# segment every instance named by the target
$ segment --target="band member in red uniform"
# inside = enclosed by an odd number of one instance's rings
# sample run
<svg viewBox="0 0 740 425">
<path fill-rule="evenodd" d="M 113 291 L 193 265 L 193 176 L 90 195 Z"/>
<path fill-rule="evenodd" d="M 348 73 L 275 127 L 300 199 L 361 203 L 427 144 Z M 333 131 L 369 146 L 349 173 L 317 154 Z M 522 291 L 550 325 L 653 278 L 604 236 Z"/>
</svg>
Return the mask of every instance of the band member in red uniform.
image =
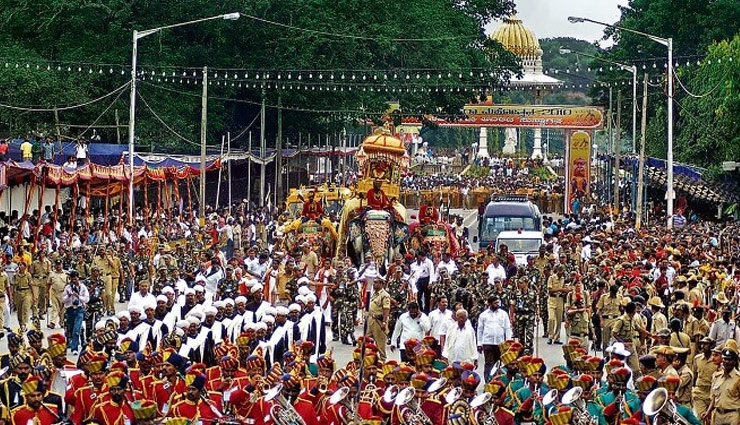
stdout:
<svg viewBox="0 0 740 425">
<path fill-rule="evenodd" d="M 41 425 L 50 425 L 60 421 L 60 416 L 55 405 L 43 404 L 43 400 L 46 390 L 46 386 L 43 380 L 38 376 L 30 376 L 25 381 L 22 386 L 25 399 L 25 404 L 14 409 L 11 413 L 11 424 L 24 425 L 28 424 Z"/>
<path fill-rule="evenodd" d="M 294 409 L 302 418 L 306 425 L 319 425 L 318 415 L 315 406 L 319 405 L 319 399 L 324 395 L 319 392 L 318 388 L 314 388 L 309 391 L 301 391 L 301 378 L 296 374 L 285 373 L 282 378 L 282 389 L 283 395 L 288 402 L 293 404 Z"/>
<path fill-rule="evenodd" d="M 122 371 L 116 371 L 111 373 L 107 376 L 106 381 L 109 391 L 110 396 L 107 401 L 97 402 L 89 416 L 103 424 L 112 425 L 127 425 L 133 423 L 135 418 L 134 413 L 125 396 L 129 383 L 128 377 Z"/>
<path fill-rule="evenodd" d="M 187 384 L 185 399 L 176 403 L 168 410 L 168 417 L 186 417 L 194 423 L 200 421 L 204 423 L 211 423 L 216 419 L 222 415 L 218 406 L 208 399 L 204 389 L 206 378 L 204 374 L 200 373 L 190 372 L 184 377 Z"/>
<path fill-rule="evenodd" d="M 501 406 L 500 401 L 504 392 L 506 387 L 502 381 L 494 379 L 484 386 L 484 390 L 492 394 L 493 396 L 489 402 L 476 408 L 473 413 L 475 417 L 480 423 L 485 420 L 487 410 L 489 405 L 492 403 L 494 407 L 494 417 L 499 425 L 513 425 L 515 424 L 513 412 Z"/>
<path fill-rule="evenodd" d="M 438 211 L 432 204 L 432 200 L 427 200 L 425 204 L 420 207 L 419 214 L 419 220 L 421 224 L 431 224 L 439 222 L 439 215 Z"/>
<path fill-rule="evenodd" d="M 304 202 L 302 212 L 302 217 L 304 221 L 310 220 L 314 220 L 318 221 L 323 215 L 323 208 L 320 202 L 315 199 L 316 192 L 315 190 L 308 193 L 308 199 Z"/>
<path fill-rule="evenodd" d="M 159 418 L 157 406 L 155 402 L 150 400 L 139 400 L 132 403 L 131 406 L 134 416 L 136 425 L 159 425 Z"/>
<path fill-rule="evenodd" d="M 155 402 L 156 401 L 161 412 L 165 413 L 172 407 L 173 401 L 176 397 L 185 394 L 187 386 L 184 380 L 180 378 L 179 371 L 183 366 L 186 360 L 185 358 L 174 352 L 166 352 L 162 370 L 163 376 L 162 380 L 154 383 L 153 393 Z"/>
<path fill-rule="evenodd" d="M 87 371 L 90 379 L 89 384 L 78 389 L 74 394 L 74 406 L 70 419 L 74 424 L 79 425 L 87 418 L 100 397 L 106 392 L 105 381 L 107 361 L 107 357 L 101 354 L 96 354 L 91 357 L 87 364 Z"/>
<path fill-rule="evenodd" d="M 247 376 L 245 371 L 238 368 L 238 362 L 236 358 L 227 355 L 220 358 L 218 366 L 213 366 L 219 369 L 218 377 L 211 379 L 207 379 L 206 384 L 206 389 L 209 391 L 224 391 L 230 388 L 235 387 L 243 388 L 247 382 Z M 210 368 L 205 371 L 207 372 L 212 369 Z"/>
</svg>

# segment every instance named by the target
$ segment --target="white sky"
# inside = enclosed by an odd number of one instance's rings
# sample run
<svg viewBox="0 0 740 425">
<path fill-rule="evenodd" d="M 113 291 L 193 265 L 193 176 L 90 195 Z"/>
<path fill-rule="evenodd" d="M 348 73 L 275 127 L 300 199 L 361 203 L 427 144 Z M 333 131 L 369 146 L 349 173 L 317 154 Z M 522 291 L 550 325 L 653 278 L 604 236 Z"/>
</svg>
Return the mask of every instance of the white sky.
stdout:
<svg viewBox="0 0 740 425">
<path fill-rule="evenodd" d="M 626 6 L 629 0 L 516 0 L 517 16 L 523 21 L 524 25 L 532 29 L 539 39 L 563 36 L 586 40 L 592 42 L 599 40 L 603 34 L 603 27 L 593 24 L 586 23 L 572 24 L 567 21 L 567 16 L 576 16 L 585 17 L 608 23 L 615 23 L 620 17 L 618 5 Z M 493 22 L 486 26 L 487 33 L 489 33 L 501 23 Z M 607 47 L 610 43 L 601 42 L 601 47 Z"/>
</svg>

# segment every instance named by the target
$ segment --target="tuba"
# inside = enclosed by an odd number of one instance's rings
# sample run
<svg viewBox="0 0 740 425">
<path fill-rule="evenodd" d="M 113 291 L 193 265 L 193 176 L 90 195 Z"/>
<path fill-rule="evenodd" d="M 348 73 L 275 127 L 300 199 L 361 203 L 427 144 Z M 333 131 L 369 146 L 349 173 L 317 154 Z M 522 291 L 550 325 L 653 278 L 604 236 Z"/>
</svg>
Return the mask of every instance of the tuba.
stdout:
<svg viewBox="0 0 740 425">
<path fill-rule="evenodd" d="M 493 400 L 493 395 L 489 392 L 485 392 L 478 395 L 471 401 L 470 406 L 474 409 L 480 409 L 475 416 L 476 424 L 483 425 L 500 425 L 494 415 L 495 411 L 495 404 Z M 481 421 L 481 416 L 483 420 Z"/>
<path fill-rule="evenodd" d="M 353 421 L 355 417 L 356 407 L 349 396 L 350 392 L 350 387 L 342 387 L 332 394 L 328 401 L 329 405 L 332 406 L 341 403 L 346 409 L 340 418 L 343 424 L 349 424 Z"/>
<path fill-rule="evenodd" d="M 657 388 L 649 393 L 642 406 L 644 414 L 649 417 L 655 422 L 655 418 L 661 413 L 671 417 L 673 423 L 677 425 L 690 425 L 692 424 L 677 412 L 677 407 L 674 401 L 668 398 L 668 391 L 664 388 Z"/>
<path fill-rule="evenodd" d="M 415 397 L 415 389 L 412 387 L 407 387 L 399 392 L 395 399 L 395 405 L 400 408 L 405 406 L 406 408 L 401 410 L 400 414 L 402 421 L 405 425 L 433 425 L 432 421 L 420 407 Z"/>
<path fill-rule="evenodd" d="M 286 399 L 282 393 L 283 384 L 279 384 L 272 388 L 265 393 L 264 400 L 269 402 L 274 400 L 275 402 L 270 410 L 270 415 L 278 425 L 306 425 L 304 420 L 297 412 L 291 403 Z"/>
<path fill-rule="evenodd" d="M 564 394 L 561 400 L 562 405 L 571 405 L 573 408 L 573 419 L 574 425 L 589 425 L 594 423 L 598 423 L 598 418 L 588 413 L 586 401 L 582 398 L 583 390 L 581 387 L 573 387 Z"/>
<path fill-rule="evenodd" d="M 547 418 L 549 418 L 553 411 L 557 412 L 558 407 L 554 404 L 557 400 L 558 392 L 556 389 L 552 389 L 543 396 L 541 401 L 542 405 L 543 411 L 547 413 Z"/>
<path fill-rule="evenodd" d="M 471 425 L 471 407 L 467 400 L 462 395 L 462 390 L 460 387 L 456 387 L 448 392 L 445 397 L 445 401 L 449 407 L 447 425 Z"/>
<path fill-rule="evenodd" d="M 398 386 L 396 385 L 392 385 L 388 387 L 387 387 L 383 394 L 382 399 L 385 403 L 389 404 L 393 404 L 399 392 Z"/>
</svg>

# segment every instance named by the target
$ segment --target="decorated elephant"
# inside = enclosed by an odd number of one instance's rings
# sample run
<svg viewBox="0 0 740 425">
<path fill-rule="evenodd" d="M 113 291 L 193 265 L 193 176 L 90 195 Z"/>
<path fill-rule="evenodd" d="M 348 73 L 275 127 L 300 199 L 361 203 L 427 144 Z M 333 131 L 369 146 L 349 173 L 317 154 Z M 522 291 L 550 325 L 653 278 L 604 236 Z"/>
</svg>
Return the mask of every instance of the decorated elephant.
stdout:
<svg viewBox="0 0 740 425">
<path fill-rule="evenodd" d="M 348 222 L 348 235 L 346 243 L 347 256 L 356 264 L 362 264 L 367 256 L 371 256 L 377 264 L 382 264 L 396 253 L 404 251 L 403 243 L 409 238 L 408 226 L 404 222 L 397 220 L 395 216 L 386 210 L 375 210 L 369 209 Z"/>
<path fill-rule="evenodd" d="M 410 245 L 416 249 L 422 249 L 427 252 L 435 258 L 440 258 L 443 253 L 449 253 L 454 256 L 460 248 L 459 242 L 455 236 L 454 231 L 448 224 L 442 221 L 434 223 L 421 224 L 417 221 L 413 221 L 409 226 L 412 241 Z"/>
<path fill-rule="evenodd" d="M 281 230 L 284 235 L 282 239 L 282 246 L 291 253 L 305 242 L 315 249 L 320 257 L 324 257 L 331 256 L 336 248 L 337 233 L 333 225 L 328 219 L 324 219 L 320 222 L 313 220 L 308 220 L 296 219 L 284 225 Z"/>
</svg>

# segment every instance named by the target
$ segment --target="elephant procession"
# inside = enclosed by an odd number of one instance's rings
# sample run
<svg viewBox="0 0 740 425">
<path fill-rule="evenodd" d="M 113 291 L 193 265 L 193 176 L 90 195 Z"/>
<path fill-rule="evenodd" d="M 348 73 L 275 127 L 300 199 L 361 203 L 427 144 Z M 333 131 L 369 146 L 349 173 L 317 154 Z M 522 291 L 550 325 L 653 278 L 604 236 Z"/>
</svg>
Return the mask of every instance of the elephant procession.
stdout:
<svg viewBox="0 0 740 425">
<path fill-rule="evenodd" d="M 595 425 L 740 423 L 735 397 L 740 397 L 737 339 L 729 307 L 740 272 L 710 266 L 664 241 L 656 268 L 629 259 L 629 244 L 651 241 L 649 231 L 636 236 L 627 221 L 615 221 L 595 210 L 589 221 L 566 217 L 580 227 L 543 215 L 541 230 L 501 229 L 500 235 L 537 234 L 538 248 L 522 257 L 513 244 L 482 245 L 476 253 L 468 242 L 466 221 L 478 211 L 457 218 L 427 197 L 412 211 L 399 202 L 403 179 L 409 180 L 409 156 L 405 142 L 383 126 L 365 138 L 356 153 L 357 178 L 351 186 L 327 184 L 294 189 L 274 218 L 249 211 L 213 212 L 204 226 L 185 226 L 189 233 L 174 241 L 164 239 L 166 223 L 151 233 L 142 220 L 132 234 L 136 247 L 126 240 L 105 245 L 62 246 L 50 255 L 39 249 L 27 264 L 27 243 L 14 244 L 11 296 L 18 315 L 6 323 L 8 352 L 0 357 L 0 422 L 14 424 L 93 424 L 364 425 Z M 502 187 L 540 184 L 523 173 L 486 179 Z M 683 242 L 714 234 L 714 227 L 679 231 Z M 48 281 L 52 312 L 40 307 L 38 286 Z M 675 299 L 666 292 L 669 266 L 674 270 Z M 525 194 L 507 200 L 531 206 Z M 641 321 L 645 310 L 652 311 L 650 327 Z M 712 286 L 729 288 L 710 297 Z M 671 304 L 670 321 L 662 312 Z M 268 239 L 266 223 L 275 224 Z M 713 252 L 710 236 L 704 248 Z M 692 259 L 682 269 L 680 258 Z"/>
</svg>

